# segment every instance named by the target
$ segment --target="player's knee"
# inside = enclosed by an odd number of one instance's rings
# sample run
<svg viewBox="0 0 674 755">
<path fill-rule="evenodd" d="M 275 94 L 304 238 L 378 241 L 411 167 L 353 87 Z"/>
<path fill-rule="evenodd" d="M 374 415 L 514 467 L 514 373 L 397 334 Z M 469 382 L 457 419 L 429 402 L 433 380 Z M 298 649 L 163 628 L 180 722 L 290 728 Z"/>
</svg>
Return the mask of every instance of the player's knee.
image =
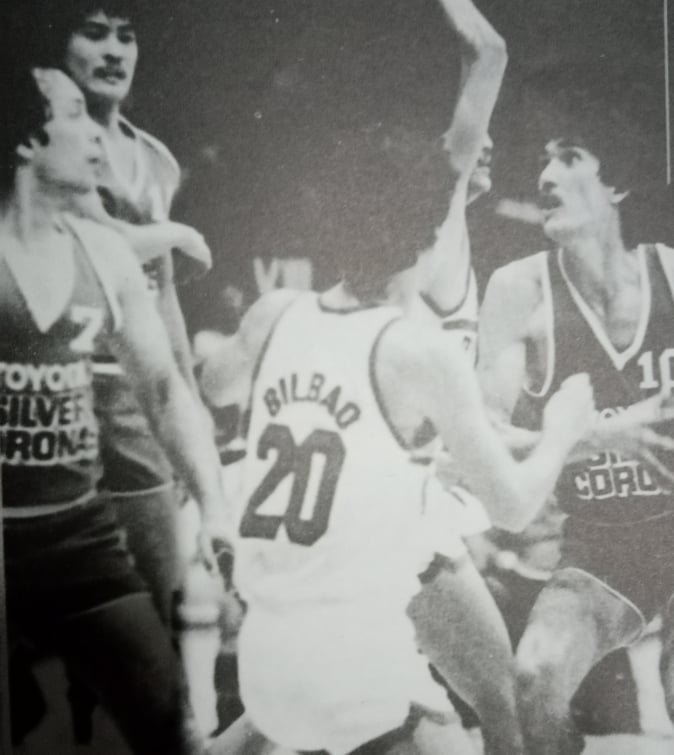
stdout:
<svg viewBox="0 0 674 755">
<path fill-rule="evenodd" d="M 563 660 L 553 646 L 541 645 L 533 647 L 528 643 L 523 643 L 518 652 L 515 663 L 515 673 L 517 697 L 520 708 L 525 709 L 544 705 L 554 697 L 560 686 L 559 681 L 563 673 Z"/>
</svg>

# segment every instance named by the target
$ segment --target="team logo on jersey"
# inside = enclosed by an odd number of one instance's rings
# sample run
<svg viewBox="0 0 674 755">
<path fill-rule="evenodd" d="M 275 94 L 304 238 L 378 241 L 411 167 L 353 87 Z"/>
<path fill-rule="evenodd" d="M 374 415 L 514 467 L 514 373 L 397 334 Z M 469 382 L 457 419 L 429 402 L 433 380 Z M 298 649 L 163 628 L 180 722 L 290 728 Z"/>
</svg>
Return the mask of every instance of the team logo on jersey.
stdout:
<svg viewBox="0 0 674 755">
<path fill-rule="evenodd" d="M 96 459 L 98 452 L 98 432 L 93 410 L 91 366 L 86 359 L 65 364 L 46 364 L 0 363 L 0 457 L 8 464 L 22 466 L 47 466 Z"/>
<path fill-rule="evenodd" d="M 650 497 L 664 494 L 668 492 L 657 483 L 644 465 L 636 459 L 626 459 L 620 453 L 606 451 L 595 456 L 584 466 L 583 470 L 573 475 L 573 484 L 576 495 L 580 500 L 589 501 L 616 498 L 622 499 L 640 496 Z M 596 413 L 599 421 L 613 417 L 625 410 L 623 406 L 604 409 Z"/>
</svg>

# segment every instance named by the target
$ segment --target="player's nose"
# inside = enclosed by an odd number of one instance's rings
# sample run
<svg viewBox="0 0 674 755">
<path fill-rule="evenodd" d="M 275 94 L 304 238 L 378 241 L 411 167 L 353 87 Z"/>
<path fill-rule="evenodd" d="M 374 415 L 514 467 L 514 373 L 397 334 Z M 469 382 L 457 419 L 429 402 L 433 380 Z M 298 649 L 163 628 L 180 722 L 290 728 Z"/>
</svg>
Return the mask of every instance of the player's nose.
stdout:
<svg viewBox="0 0 674 755">
<path fill-rule="evenodd" d="M 542 193 L 550 192 L 558 185 L 558 170 L 557 161 L 553 160 L 549 160 L 541 172 L 539 177 L 538 184 L 539 191 Z"/>
</svg>

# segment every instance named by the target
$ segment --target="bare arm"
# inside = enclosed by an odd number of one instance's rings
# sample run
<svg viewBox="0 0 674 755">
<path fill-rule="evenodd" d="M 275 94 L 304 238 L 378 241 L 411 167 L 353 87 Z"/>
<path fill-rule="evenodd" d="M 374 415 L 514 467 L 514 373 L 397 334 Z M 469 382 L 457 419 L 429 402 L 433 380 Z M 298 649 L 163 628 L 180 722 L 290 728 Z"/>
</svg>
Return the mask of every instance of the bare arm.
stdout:
<svg viewBox="0 0 674 755">
<path fill-rule="evenodd" d="M 470 255 L 465 216 L 465 211 L 468 200 L 468 184 L 487 139 L 489 123 L 500 89 L 507 62 L 506 46 L 504 41 L 477 9 L 471 0 L 440 0 L 450 23 L 458 35 L 461 59 L 461 75 L 459 91 L 450 127 L 445 135 L 445 144 L 455 179 L 447 218 L 438 230 L 436 244 L 419 259 L 422 270 L 422 290 L 439 309 L 449 311 L 455 306 L 462 293 L 461 286 L 467 278 Z"/>
<path fill-rule="evenodd" d="M 401 321 L 385 335 L 380 347 L 380 358 L 404 378 L 402 388 L 394 395 L 382 385 L 386 402 L 395 417 L 398 402 L 413 403 L 420 417 L 431 418 L 474 492 L 483 501 L 492 520 L 497 526 L 514 531 L 520 531 L 533 519 L 552 491 L 569 449 L 584 432 L 593 408 L 591 389 L 586 376 L 575 376 L 551 401 L 546 409 L 546 420 L 538 443 L 526 460 L 518 463 L 512 458 L 487 416 L 476 379 L 467 361 L 456 351 L 450 350 L 441 335 L 416 328 L 412 323 Z"/>
<path fill-rule="evenodd" d="M 93 220 L 115 231 L 125 238 L 133 249 L 139 261 L 143 264 L 170 255 L 173 250 L 177 250 L 189 259 L 194 275 L 202 275 L 212 267 L 212 256 L 209 248 L 201 234 L 189 226 L 166 219 L 162 219 L 142 225 L 133 224 L 113 217 L 105 209 L 97 190 L 75 197 L 65 209 L 77 216 Z"/>
<path fill-rule="evenodd" d="M 172 355 L 167 335 L 154 303 L 147 290 L 144 278 L 131 250 L 120 240 L 113 267 L 123 324 L 121 331 L 111 337 L 110 343 L 124 370 L 134 386 L 137 397 L 163 447 L 178 472 L 201 507 L 203 525 L 216 531 L 223 520 L 224 504 L 221 490 L 218 455 L 205 416 L 178 370 Z"/>
<path fill-rule="evenodd" d="M 529 264 L 529 259 L 498 269 L 492 276 L 488 284 L 479 317 L 479 349 L 478 376 L 487 406 L 498 422 L 508 426 L 520 392 L 527 382 L 527 338 L 529 326 L 541 302 L 541 296 L 538 281 Z"/>
<path fill-rule="evenodd" d="M 194 394 L 198 397 L 198 389 L 194 376 L 192 354 L 184 318 L 178 299 L 173 278 L 173 261 L 170 254 L 156 261 L 155 266 L 156 280 L 158 288 L 158 307 L 161 318 L 168 334 L 173 354 L 181 374 Z"/>
<path fill-rule="evenodd" d="M 461 55 L 461 76 L 460 89 L 451 124 L 445 136 L 445 143 L 454 172 L 460 181 L 466 181 L 472 173 L 487 136 L 489 123 L 500 89 L 507 62 L 507 54 L 505 42 L 473 4 L 472 0 L 440 0 L 452 26 L 458 35 Z"/>
</svg>

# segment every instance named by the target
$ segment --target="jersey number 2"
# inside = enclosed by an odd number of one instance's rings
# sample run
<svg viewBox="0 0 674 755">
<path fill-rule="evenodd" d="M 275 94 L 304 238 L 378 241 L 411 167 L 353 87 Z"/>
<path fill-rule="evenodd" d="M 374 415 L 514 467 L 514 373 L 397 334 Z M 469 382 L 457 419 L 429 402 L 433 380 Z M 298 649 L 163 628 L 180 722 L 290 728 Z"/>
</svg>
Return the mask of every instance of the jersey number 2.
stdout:
<svg viewBox="0 0 674 755">
<path fill-rule="evenodd" d="M 261 436 L 257 451 L 259 459 L 266 459 L 271 449 L 277 452 L 276 460 L 250 498 L 240 526 L 240 536 L 252 538 L 275 539 L 281 526 L 284 525 L 289 539 L 296 544 L 310 546 L 323 536 L 327 530 L 331 510 L 339 477 L 345 459 L 345 449 L 341 438 L 337 433 L 324 430 L 314 430 L 301 445 L 296 444 L 288 427 L 283 425 L 269 424 Z M 292 485 L 287 508 L 283 515 L 266 515 L 258 513 L 259 509 L 285 478 L 292 474 Z M 313 504 L 310 518 L 302 518 L 312 464 L 315 455 L 323 455 L 325 463 Z"/>
</svg>

